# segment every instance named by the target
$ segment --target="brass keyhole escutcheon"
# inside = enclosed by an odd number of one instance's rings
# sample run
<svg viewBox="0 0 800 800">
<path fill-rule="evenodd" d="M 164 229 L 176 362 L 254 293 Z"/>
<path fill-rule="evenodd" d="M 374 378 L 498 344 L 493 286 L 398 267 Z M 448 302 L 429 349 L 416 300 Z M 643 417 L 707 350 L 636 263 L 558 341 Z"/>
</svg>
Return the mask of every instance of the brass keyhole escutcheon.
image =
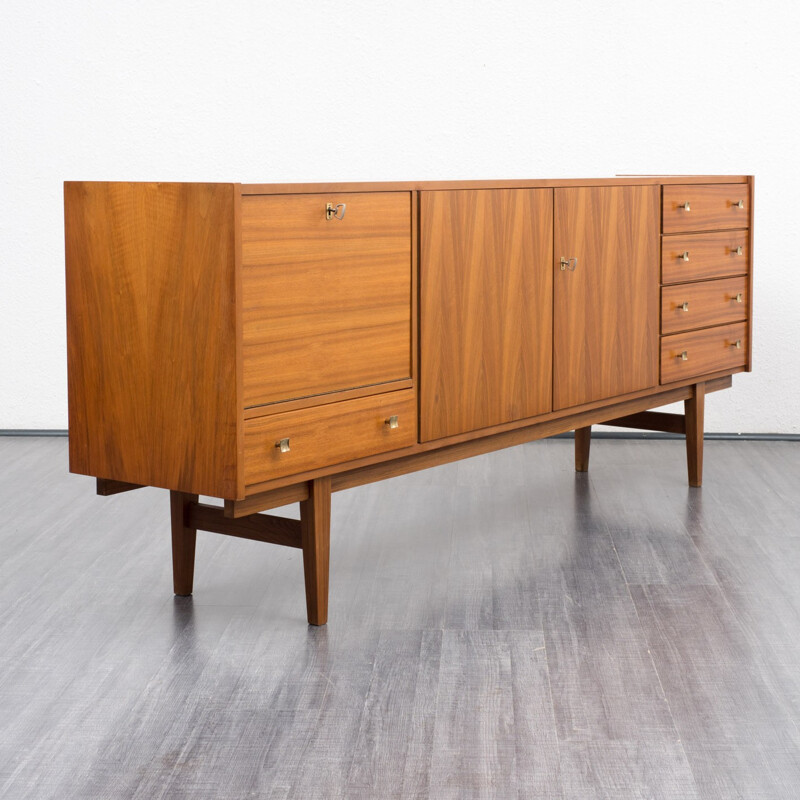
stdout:
<svg viewBox="0 0 800 800">
<path fill-rule="evenodd" d="M 570 258 L 560 257 L 560 270 L 563 271 L 567 270 L 571 271 L 575 271 L 577 264 L 577 258 Z"/>
<path fill-rule="evenodd" d="M 326 206 L 326 219 L 331 220 L 335 219 L 340 220 L 344 218 L 346 210 L 346 204 L 340 203 L 339 204 L 327 203 Z"/>
</svg>

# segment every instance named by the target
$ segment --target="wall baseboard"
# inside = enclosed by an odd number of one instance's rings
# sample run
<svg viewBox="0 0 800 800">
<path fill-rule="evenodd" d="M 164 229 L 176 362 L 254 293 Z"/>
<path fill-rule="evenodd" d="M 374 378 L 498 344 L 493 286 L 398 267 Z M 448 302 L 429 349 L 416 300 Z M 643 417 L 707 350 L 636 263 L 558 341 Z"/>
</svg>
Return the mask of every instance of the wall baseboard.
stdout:
<svg viewBox="0 0 800 800">
<path fill-rule="evenodd" d="M 800 442 L 800 434 L 790 433 L 744 433 L 722 432 L 704 432 L 704 439 L 708 441 L 712 440 L 735 441 L 791 441 Z M 650 431 L 616 431 L 598 430 L 593 426 L 592 433 L 592 439 L 677 439 L 682 440 L 686 437 L 680 434 Z M 574 438 L 574 432 L 562 433 L 550 438 L 565 438 L 570 439 Z"/>
<path fill-rule="evenodd" d="M 792 433 L 743 433 L 721 432 L 706 432 L 703 437 L 707 440 L 743 441 L 800 441 L 800 434 Z M 614 431 L 598 430 L 594 427 L 592 433 L 592 437 L 600 439 L 683 439 L 682 434 L 644 431 Z M 67 437 L 69 432 L 65 429 L 0 429 L 0 436 L 17 437 Z M 549 438 L 566 439 L 574 438 L 573 432 L 566 432 Z"/>
<path fill-rule="evenodd" d="M 69 432 L 65 429 L 0 429 L 0 436 L 21 437 L 67 437 Z"/>
</svg>

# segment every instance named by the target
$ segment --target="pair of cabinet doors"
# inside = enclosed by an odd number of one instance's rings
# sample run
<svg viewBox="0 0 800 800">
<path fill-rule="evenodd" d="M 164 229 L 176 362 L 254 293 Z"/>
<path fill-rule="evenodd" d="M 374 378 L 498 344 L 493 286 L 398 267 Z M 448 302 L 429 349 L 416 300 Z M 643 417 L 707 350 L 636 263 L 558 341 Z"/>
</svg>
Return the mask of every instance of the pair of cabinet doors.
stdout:
<svg viewBox="0 0 800 800">
<path fill-rule="evenodd" d="M 655 386 L 658 380 L 659 252 L 660 186 L 600 186 L 575 188 L 432 191 L 420 192 L 420 439 L 426 441 L 564 409 Z"/>
</svg>

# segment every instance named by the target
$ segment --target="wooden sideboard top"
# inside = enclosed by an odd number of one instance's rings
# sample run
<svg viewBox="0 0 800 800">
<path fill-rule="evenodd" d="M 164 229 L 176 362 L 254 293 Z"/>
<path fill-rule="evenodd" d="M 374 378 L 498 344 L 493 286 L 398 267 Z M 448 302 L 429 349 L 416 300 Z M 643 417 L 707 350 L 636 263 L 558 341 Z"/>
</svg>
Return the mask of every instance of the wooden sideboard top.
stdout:
<svg viewBox="0 0 800 800">
<path fill-rule="evenodd" d="M 242 195 L 322 193 L 337 192 L 420 191 L 519 188 L 552 188 L 581 186 L 585 187 L 600 186 L 628 185 L 695 184 L 748 183 L 753 177 L 746 175 L 622 175 L 616 177 L 543 179 L 471 180 L 444 180 L 361 182 L 288 183 L 187 182 L 179 182 L 185 185 L 221 183 L 240 186 Z M 66 181 L 65 184 L 76 183 L 107 183 L 103 181 Z M 122 183 L 145 183 L 137 182 L 118 181 Z"/>
<path fill-rule="evenodd" d="M 311 193 L 324 192 L 387 191 L 419 191 L 522 188 L 551 188 L 581 186 L 638 185 L 728 183 L 748 183 L 750 176 L 744 175 L 723 176 L 719 175 L 628 175 L 609 178 L 576 179 L 572 178 L 554 179 L 465 180 L 437 181 L 357 182 L 303 183 L 265 183 L 241 184 L 242 195 Z"/>
</svg>

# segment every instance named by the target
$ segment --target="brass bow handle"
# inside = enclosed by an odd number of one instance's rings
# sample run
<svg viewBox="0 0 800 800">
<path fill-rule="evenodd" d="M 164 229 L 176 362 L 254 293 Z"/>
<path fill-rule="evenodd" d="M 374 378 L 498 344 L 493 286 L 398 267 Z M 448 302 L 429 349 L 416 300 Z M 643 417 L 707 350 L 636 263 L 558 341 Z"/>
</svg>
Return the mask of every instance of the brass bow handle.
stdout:
<svg viewBox="0 0 800 800">
<path fill-rule="evenodd" d="M 736 202 L 732 201 L 731 206 L 732 208 L 743 209 L 744 209 L 744 201 L 740 200 Z"/>
<path fill-rule="evenodd" d="M 577 264 L 577 258 L 568 258 L 560 257 L 560 270 L 563 271 L 568 270 L 575 271 Z"/>
<path fill-rule="evenodd" d="M 335 219 L 340 220 L 344 218 L 346 210 L 346 204 L 340 203 L 338 204 L 326 203 L 326 219 L 329 220 Z"/>
<path fill-rule="evenodd" d="M 678 205 L 678 209 L 682 209 L 686 211 L 687 212 L 691 211 L 691 207 L 689 201 L 686 202 Z"/>
</svg>

